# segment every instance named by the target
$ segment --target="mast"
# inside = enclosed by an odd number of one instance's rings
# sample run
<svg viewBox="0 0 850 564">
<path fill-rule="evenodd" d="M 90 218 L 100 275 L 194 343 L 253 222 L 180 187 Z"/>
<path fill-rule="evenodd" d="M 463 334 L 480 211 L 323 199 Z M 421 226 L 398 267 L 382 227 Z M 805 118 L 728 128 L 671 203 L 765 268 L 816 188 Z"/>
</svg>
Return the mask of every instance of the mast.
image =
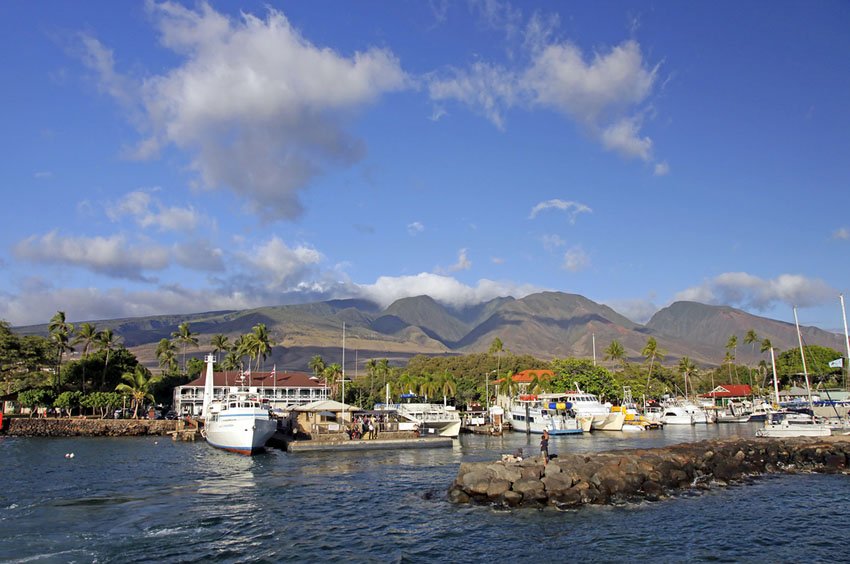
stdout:
<svg viewBox="0 0 850 564">
<path fill-rule="evenodd" d="M 343 322 L 342 357 L 342 396 L 341 398 L 343 406 L 342 409 L 342 423 L 345 423 L 345 383 L 345 322 Z"/>
<path fill-rule="evenodd" d="M 793 310 L 799 345 L 801 354 L 802 364 L 804 374 L 807 393 L 810 408 L 813 412 L 813 406 L 810 386 L 804 352 L 801 334 L 797 317 L 796 306 L 794 306 Z"/>
<path fill-rule="evenodd" d="M 780 402 L 778 386 L 778 381 L 775 360 L 774 348 L 771 345 L 770 349 L 771 361 L 773 372 L 773 383 L 774 387 L 776 408 L 778 409 L 780 406 Z"/>
<path fill-rule="evenodd" d="M 848 337 L 848 327 L 843 294 L 840 294 L 840 301 L 842 310 L 842 314 L 844 326 L 845 344 L 847 348 L 847 359 L 845 363 L 845 389 L 847 386 L 848 374 L 850 374 L 850 337 Z"/>
<path fill-rule="evenodd" d="M 205 356 L 206 366 L 206 370 L 204 391 L 202 413 L 202 417 L 206 417 L 208 415 L 209 407 L 213 397 L 214 387 L 214 370 L 213 366 L 215 361 L 215 356 L 211 354 Z"/>
<path fill-rule="evenodd" d="M 596 352 L 596 345 L 595 334 L 592 334 L 592 340 L 593 360 L 593 365 L 595 366 L 597 365 Z"/>
</svg>

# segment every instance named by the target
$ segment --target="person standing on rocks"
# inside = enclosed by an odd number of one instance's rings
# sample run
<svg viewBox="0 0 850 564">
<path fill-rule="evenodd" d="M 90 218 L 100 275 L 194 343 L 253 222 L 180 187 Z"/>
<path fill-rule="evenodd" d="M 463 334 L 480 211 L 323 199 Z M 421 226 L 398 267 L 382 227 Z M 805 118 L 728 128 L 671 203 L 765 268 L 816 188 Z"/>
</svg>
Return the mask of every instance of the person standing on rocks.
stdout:
<svg viewBox="0 0 850 564">
<path fill-rule="evenodd" d="M 548 445 L 549 447 L 549 437 L 548 430 L 544 430 L 540 443 L 540 448 L 541 454 L 543 458 L 544 465 L 548 464 L 549 458 Z"/>
</svg>

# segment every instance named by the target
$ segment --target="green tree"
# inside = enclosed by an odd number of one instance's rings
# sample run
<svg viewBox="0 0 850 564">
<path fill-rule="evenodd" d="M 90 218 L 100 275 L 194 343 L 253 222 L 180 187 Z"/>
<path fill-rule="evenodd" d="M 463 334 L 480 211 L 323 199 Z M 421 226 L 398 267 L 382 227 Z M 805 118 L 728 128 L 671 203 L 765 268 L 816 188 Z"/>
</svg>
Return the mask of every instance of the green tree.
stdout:
<svg viewBox="0 0 850 564">
<path fill-rule="evenodd" d="M 89 394 L 82 398 L 81 405 L 92 410 L 93 413 L 96 409 L 100 411 L 100 418 L 103 419 L 116 408 L 122 404 L 122 396 L 116 392 L 102 392 L 98 391 Z"/>
<path fill-rule="evenodd" d="M 437 377 L 437 386 L 440 392 L 442 393 L 445 406 L 447 403 L 447 398 L 450 396 L 454 397 L 457 391 L 457 384 L 452 374 L 448 372 L 444 372 Z"/>
<path fill-rule="evenodd" d="M 24 407 L 30 409 L 30 418 L 36 414 L 38 408 L 47 406 L 52 404 L 55 396 L 53 390 L 46 388 L 37 388 L 23 391 L 18 394 L 18 402 Z"/>
<path fill-rule="evenodd" d="M 74 328 L 73 324 L 66 322 L 65 311 L 58 311 L 51 319 L 48 325 L 48 329 L 51 340 L 54 344 L 57 356 L 56 375 L 55 387 L 57 391 L 61 385 L 61 372 L 62 358 L 66 352 L 72 352 L 74 349 L 70 342 L 73 335 Z"/>
<path fill-rule="evenodd" d="M 163 337 L 159 342 L 156 349 L 156 356 L 158 360 L 159 366 L 164 372 L 176 372 L 178 367 L 177 356 L 177 348 L 173 341 Z"/>
<path fill-rule="evenodd" d="M 315 377 L 318 378 L 323 372 L 326 367 L 326 364 L 321 355 L 314 355 L 311 359 L 308 364 L 308 368 L 313 371 Z"/>
<path fill-rule="evenodd" d="M 252 333 L 247 336 L 249 344 L 249 356 L 256 359 L 255 369 L 259 370 L 261 366 L 260 361 L 264 362 L 271 351 L 271 346 L 270 339 L 266 325 L 263 323 L 259 323 L 252 328 Z"/>
<path fill-rule="evenodd" d="M 219 353 L 222 351 L 227 351 L 229 347 L 229 339 L 226 335 L 222 334 L 217 334 L 212 336 L 210 344 L 213 348 L 213 352 L 216 356 L 216 363 L 218 364 L 220 360 L 219 357 Z"/>
<path fill-rule="evenodd" d="M 139 407 L 143 407 L 145 401 L 154 401 L 154 397 L 152 393 L 152 387 L 161 379 L 151 375 L 150 371 L 142 365 L 138 364 L 133 372 L 129 372 L 122 375 L 124 382 L 116 386 L 116 391 L 131 398 L 134 412 L 133 418 L 138 418 Z"/>
<path fill-rule="evenodd" d="M 664 358 L 664 353 L 658 347 L 657 341 L 654 337 L 650 336 L 641 353 L 649 362 L 649 366 L 646 383 L 647 394 L 649 389 L 653 366 L 657 359 L 660 363 Z"/>
<path fill-rule="evenodd" d="M 557 392 L 573 390 L 577 387 L 583 391 L 597 395 L 601 401 L 619 397 L 621 394 L 610 371 L 601 366 L 594 366 L 592 360 L 571 358 L 555 359 L 550 363 L 555 375 L 552 379 L 552 389 Z"/>
<path fill-rule="evenodd" d="M 342 367 L 339 363 L 332 363 L 325 368 L 324 375 L 327 384 L 331 390 L 331 397 L 336 397 L 338 392 L 340 391 L 340 380 L 343 374 Z M 340 400 L 344 402 L 344 398 Z"/>
<path fill-rule="evenodd" d="M 689 388 L 688 383 L 696 371 L 696 365 L 689 357 L 685 356 L 680 359 L 678 366 L 679 372 L 683 375 L 685 382 L 685 392 L 687 397 Z M 693 392 L 693 388 L 691 387 L 690 391 Z"/>
<path fill-rule="evenodd" d="M 728 364 L 729 370 L 729 376 L 733 383 L 737 383 L 737 370 L 736 368 L 734 378 L 732 372 L 733 366 L 736 360 L 736 354 L 738 339 L 736 335 L 732 334 L 729 338 L 726 345 L 726 354 L 723 361 Z"/>
<path fill-rule="evenodd" d="M 115 335 L 112 329 L 106 328 L 99 332 L 97 338 L 95 345 L 99 351 L 105 351 L 105 358 L 101 381 L 101 390 L 105 390 L 106 386 L 106 376 L 111 352 L 121 343 L 121 337 Z"/>
<path fill-rule="evenodd" d="M 604 351 L 604 359 L 614 362 L 618 361 L 625 365 L 626 352 L 622 344 L 614 339 Z"/>
<path fill-rule="evenodd" d="M 98 332 L 95 325 L 84 321 L 77 329 L 76 334 L 71 342 L 74 345 L 81 345 L 82 360 L 87 361 L 89 350 L 96 344 L 98 337 Z M 84 361 L 81 382 L 81 391 L 85 395 L 86 385 L 86 377 L 85 368 L 86 364 Z"/>
<path fill-rule="evenodd" d="M 187 346 L 191 345 L 197 347 L 199 342 L 196 334 L 192 333 L 191 331 L 189 322 L 183 322 L 178 327 L 177 331 L 172 332 L 171 337 L 177 341 L 177 343 L 181 344 L 182 358 L 182 363 L 184 374 L 186 365 L 185 362 L 186 350 Z"/>
<path fill-rule="evenodd" d="M 64 391 L 53 401 L 53 407 L 63 410 L 67 410 L 69 417 L 73 415 L 73 410 L 81 408 L 81 401 L 84 397 L 82 392 L 78 391 Z"/>
</svg>

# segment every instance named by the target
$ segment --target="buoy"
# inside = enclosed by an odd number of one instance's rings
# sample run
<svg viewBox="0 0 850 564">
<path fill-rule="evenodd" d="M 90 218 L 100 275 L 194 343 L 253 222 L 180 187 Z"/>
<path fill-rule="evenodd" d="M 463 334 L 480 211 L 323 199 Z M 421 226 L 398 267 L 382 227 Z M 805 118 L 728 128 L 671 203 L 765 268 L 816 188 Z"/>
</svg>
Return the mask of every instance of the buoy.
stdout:
<svg viewBox="0 0 850 564">
<path fill-rule="evenodd" d="M 74 458 L 75 454 L 74 453 L 70 453 L 69 457 L 72 458 Z"/>
<path fill-rule="evenodd" d="M 70 456 L 70 454 L 69 453 L 65 453 L 64 457 L 67 458 L 71 457 Z"/>
<path fill-rule="evenodd" d="M 154 441 L 154 445 L 157 445 L 158 443 L 158 441 Z"/>
</svg>

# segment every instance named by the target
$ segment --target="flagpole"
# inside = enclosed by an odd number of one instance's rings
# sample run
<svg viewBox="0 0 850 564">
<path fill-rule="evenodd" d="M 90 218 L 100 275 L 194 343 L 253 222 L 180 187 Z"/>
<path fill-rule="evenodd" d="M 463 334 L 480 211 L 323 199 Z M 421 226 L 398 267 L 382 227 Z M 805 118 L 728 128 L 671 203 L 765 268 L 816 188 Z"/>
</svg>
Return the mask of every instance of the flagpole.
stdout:
<svg viewBox="0 0 850 564">
<path fill-rule="evenodd" d="M 847 359 L 845 369 L 845 379 L 844 386 L 846 390 L 847 388 L 848 373 L 850 373 L 850 337 L 848 337 L 848 327 L 845 308 L 843 293 L 840 296 L 840 301 L 842 310 L 842 314 L 844 326 L 845 342 L 847 349 Z"/>
</svg>

